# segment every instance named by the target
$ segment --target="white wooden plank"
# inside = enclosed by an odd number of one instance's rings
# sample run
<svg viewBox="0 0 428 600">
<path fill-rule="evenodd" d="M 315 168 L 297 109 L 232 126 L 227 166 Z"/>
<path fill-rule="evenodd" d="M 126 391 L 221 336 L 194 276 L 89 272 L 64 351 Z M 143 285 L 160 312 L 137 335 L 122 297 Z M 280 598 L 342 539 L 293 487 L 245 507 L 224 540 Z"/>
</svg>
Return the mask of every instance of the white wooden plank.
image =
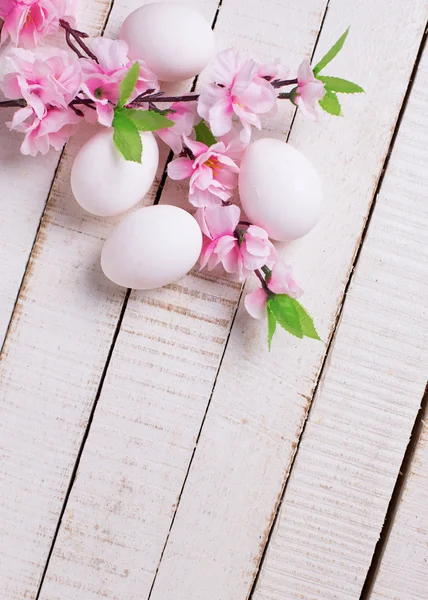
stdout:
<svg viewBox="0 0 428 600">
<path fill-rule="evenodd" d="M 82 141 L 94 132 L 86 127 L 67 147 L 53 187 L 17 304 L 2 356 L 0 368 L 0 440 L 1 462 L 0 497 L 0 598 L 10 600 L 34 597 L 44 568 L 77 454 L 83 437 L 126 292 L 110 284 L 100 272 L 99 256 L 103 240 L 115 221 L 92 217 L 81 210 L 72 197 L 69 181 L 72 160 Z M 89 1 L 83 8 L 86 22 L 80 21 L 86 27 L 92 19 L 98 25 L 90 31 L 100 30 L 109 8 L 108 3 Z M 123 20 L 131 8 L 118 3 L 115 14 L 121 12 Z M 147 200 L 152 201 L 158 184 L 156 180 Z M 209 0 L 214 15 L 218 0 Z M 135 1 L 134 8 L 143 3 Z"/>
<path fill-rule="evenodd" d="M 92 399 L 96 389 L 96 381 L 91 381 L 90 361 L 87 354 L 73 355 L 60 340 L 76 339 L 96 348 L 100 370 L 104 361 L 101 357 L 111 338 L 111 331 L 98 335 L 103 316 L 96 311 L 96 293 L 107 293 L 108 287 L 101 277 L 93 277 L 92 288 L 88 285 L 96 248 L 96 236 L 88 237 L 88 249 L 85 266 L 76 253 L 74 244 L 79 236 L 79 226 L 72 211 L 56 220 L 55 211 L 63 206 L 74 206 L 67 184 L 73 147 L 70 143 L 53 189 L 49 208 L 41 227 L 10 330 L 10 335 L 1 357 L 0 374 L 0 598 L 10 600 L 34 597 L 43 571 L 68 483 L 67 478 L 73 466 L 70 446 L 77 450 Z M 20 135 L 1 129 L 1 172 L 0 184 L 3 197 L 0 228 L 2 257 L 0 267 L 3 284 L 0 305 L 0 338 L 2 342 L 59 156 L 53 153 L 36 160 L 19 155 Z M 110 6 L 109 0 L 93 2 L 88 0 L 80 3 L 79 24 L 92 34 L 101 31 Z M 92 317 L 84 320 L 73 305 L 77 268 L 81 264 L 80 284 L 90 290 L 85 299 L 92 307 Z M 50 311 L 58 295 L 58 286 L 65 272 L 64 265 L 74 272 L 74 279 L 56 312 Z M 44 253 L 47 268 L 40 275 L 34 263 L 36 257 Z M 112 304 L 120 308 L 120 294 L 112 294 Z M 68 218 L 74 219 L 65 239 L 63 234 Z M 69 422 L 70 415 L 78 409 L 80 417 Z M 36 275 L 38 283 L 38 294 L 31 285 Z M 80 385 L 74 377 L 76 369 L 81 375 Z M 70 380 L 75 382 L 77 390 L 66 385 Z M 62 412 L 57 403 L 62 393 Z M 51 222 L 51 235 L 46 234 Z M 93 344 L 93 338 L 98 337 L 98 344 Z"/>
<path fill-rule="evenodd" d="M 420 439 L 408 474 L 395 518 L 370 596 L 370 600 L 426 600 L 427 594 L 428 568 L 428 512 L 427 508 L 428 484 L 428 421 L 425 421 Z"/>
<path fill-rule="evenodd" d="M 13 131 L 9 131 L 5 123 L 11 119 L 14 109 L 0 109 L 0 199 L 0 333 L 0 349 L 3 344 L 16 299 L 54 175 L 60 156 L 59 152 L 51 151 L 48 155 L 35 158 L 22 156 L 19 150 L 22 141 L 22 136 Z M 92 34 L 96 34 L 104 23 L 110 0 L 81 0 L 78 15 L 80 27 Z"/>
<path fill-rule="evenodd" d="M 361 592 L 426 384 L 428 353 L 428 173 L 427 168 L 428 146 L 428 51 L 426 49 L 409 99 L 345 304 L 342 318 L 286 490 L 278 522 L 274 531 L 253 600 L 359 600 Z M 428 451 L 426 430 L 406 487 L 371 599 L 422 600 L 427 598 L 428 552 L 428 521 L 427 504 Z"/>
<path fill-rule="evenodd" d="M 93 600 L 103 593 L 122 600 L 147 597 L 169 529 L 203 416 L 209 399 L 240 291 L 240 285 L 196 271 L 178 283 L 152 293 L 132 293 L 73 489 L 39 600 L 74 600 L 79 593 L 86 600 Z M 272 0 L 263 4 L 252 2 L 244 8 L 236 1 L 224 0 L 216 27 L 216 36 L 220 48 L 235 45 L 267 60 L 279 57 L 297 64 L 303 55 L 309 53 L 314 44 L 325 6 L 324 0 L 306 0 L 298 5 L 283 5 Z M 270 124 L 279 136 L 286 137 L 293 111 L 289 105 L 283 104 L 275 122 Z M 184 188 L 169 184 L 164 191 L 161 202 L 172 203 L 185 200 Z M 303 31 L 297 30 L 302 20 L 306 24 Z"/>
<path fill-rule="evenodd" d="M 177 600 L 240 600 L 248 597 L 280 493 L 307 410 L 325 349 L 325 345 L 295 341 L 279 333 L 270 356 L 265 349 L 266 331 L 257 323 L 251 323 L 240 307 L 192 465 L 150 600 L 173 598 Z M 367 89 L 365 98 L 347 97 L 343 102 L 346 121 L 322 118 L 319 128 L 298 119 L 290 140 L 315 162 L 323 175 L 330 204 L 325 220 L 311 235 L 287 250 L 286 254 L 293 262 L 306 290 L 305 302 L 318 323 L 323 339 L 328 339 L 386 152 L 426 22 L 426 2 L 411 3 L 331 0 L 320 40 L 318 56 L 351 24 L 351 34 L 347 48 L 335 63 L 332 73 L 352 77 Z M 333 598 L 333 593 L 326 587 L 318 596 L 315 589 L 303 598 Z M 297 594 L 283 586 L 276 598 L 299 598 Z M 379 37 L 377 24 L 381 20 L 383 29 L 395 33 Z M 311 468 L 312 454 L 303 464 L 302 472 Z M 348 494 L 358 499 L 360 480 L 355 483 L 357 490 Z M 296 537 L 293 552 L 298 552 L 300 541 Z M 355 576 L 350 567 L 346 577 L 352 580 Z M 291 550 L 286 559 L 294 565 Z M 312 577 L 308 569 L 302 580 Z M 321 531 L 316 533 L 321 537 L 329 532 Z M 357 339 L 363 332 L 353 333 Z"/>
</svg>

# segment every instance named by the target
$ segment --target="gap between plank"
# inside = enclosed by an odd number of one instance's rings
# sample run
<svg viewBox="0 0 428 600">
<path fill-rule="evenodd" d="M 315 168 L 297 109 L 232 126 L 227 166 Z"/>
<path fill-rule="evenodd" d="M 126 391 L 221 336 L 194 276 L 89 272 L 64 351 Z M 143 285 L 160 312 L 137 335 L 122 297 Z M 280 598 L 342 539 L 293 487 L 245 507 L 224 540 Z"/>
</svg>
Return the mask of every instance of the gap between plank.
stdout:
<svg viewBox="0 0 428 600">
<path fill-rule="evenodd" d="M 103 371 L 101 377 L 94 402 L 91 410 L 85 432 L 81 442 L 65 497 L 51 545 L 36 596 L 35 600 L 39 600 L 40 595 L 56 542 L 59 533 L 63 518 L 78 470 L 83 453 L 101 394 L 103 386 L 112 357 L 130 296 L 132 290 L 128 289 L 124 300 L 119 318 L 117 323 L 112 342 Z"/>
<path fill-rule="evenodd" d="M 398 133 L 408 100 L 410 96 L 418 67 L 425 47 L 428 31 L 428 22 L 422 38 L 398 116 L 396 122 L 393 134 L 389 145 L 363 229 L 349 273 L 348 280 L 345 286 L 340 306 L 337 311 L 335 322 L 331 332 L 326 351 L 302 428 L 291 462 L 285 474 L 283 490 L 275 510 L 275 514 L 270 525 L 270 528 L 251 590 L 247 598 L 249 600 L 253 598 L 275 526 L 278 520 L 280 511 L 286 492 L 290 476 L 293 470 L 300 443 L 304 434 L 313 404 L 313 400 L 317 392 L 334 339 L 336 330 L 340 321 L 349 287 L 352 281 L 352 274 L 358 262 L 376 204 L 376 200 L 381 188 Z M 377 570 L 377 566 L 387 533 L 382 535 L 387 523 L 385 522 L 378 545 L 383 541 L 377 556 L 378 546 L 376 548 L 372 563 L 369 569 L 367 579 L 370 573 L 372 579 L 375 574 L 372 570 Z M 401 468 L 408 468 L 413 454 L 406 460 L 407 450 Z M 428 391 L 423 398 L 424 405 L 428 403 Z M 328 9 L 327 5 L 320 31 L 321 32 Z M 368 596 L 361 595 L 360 600 L 368 600 Z M 387 519 L 390 508 L 388 506 Z M 412 431 L 412 436 L 417 433 Z M 362 593 L 364 592 L 365 584 Z"/>
<path fill-rule="evenodd" d="M 411 435 L 399 472 L 387 510 L 383 526 L 372 559 L 359 600 L 369 600 L 373 589 L 384 552 L 386 548 L 393 525 L 397 511 L 401 501 L 403 492 L 410 473 L 415 453 L 422 433 L 424 428 L 424 423 L 428 417 L 428 382 L 412 430 Z"/>
</svg>

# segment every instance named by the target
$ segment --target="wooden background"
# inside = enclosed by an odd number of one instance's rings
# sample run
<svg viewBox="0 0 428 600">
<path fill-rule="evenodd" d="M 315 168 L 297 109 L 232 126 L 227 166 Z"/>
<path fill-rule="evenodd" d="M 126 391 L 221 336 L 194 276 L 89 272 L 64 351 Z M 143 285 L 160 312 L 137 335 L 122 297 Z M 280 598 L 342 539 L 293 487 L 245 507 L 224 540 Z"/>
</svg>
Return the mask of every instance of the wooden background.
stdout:
<svg viewBox="0 0 428 600">
<path fill-rule="evenodd" d="M 278 58 L 295 70 L 304 55 L 320 57 L 350 24 L 350 38 L 328 72 L 354 80 L 365 88 L 365 96 L 342 96 L 345 120 L 322 114 L 317 125 L 306 121 L 287 104 L 267 125 L 264 134 L 287 139 L 313 161 L 322 175 L 328 201 L 324 219 L 312 233 L 283 251 L 306 291 L 304 302 L 314 317 L 324 342 L 298 341 L 279 331 L 268 354 L 265 327 L 245 316 L 239 284 L 196 270 L 177 283 L 152 293 L 127 292 L 110 284 L 100 272 L 98 254 L 115 220 L 97 218 L 83 212 L 70 195 L 70 166 L 88 130 L 74 138 L 63 152 L 33 159 L 19 155 L 20 135 L 7 131 L 8 110 L 1 114 L 0 139 L 0 600 L 367 600 L 428 600 L 428 435 L 424 394 L 428 371 L 428 52 L 425 46 L 428 0 L 221 0 L 181 0 L 201 11 L 214 26 L 219 49 L 234 46 L 265 61 Z M 81 0 L 79 27 L 95 35 L 117 36 L 121 21 L 144 0 Z M 158 193 L 168 154 L 163 148 L 157 180 L 144 202 L 185 204 L 184 188 L 171 180 Z"/>
</svg>

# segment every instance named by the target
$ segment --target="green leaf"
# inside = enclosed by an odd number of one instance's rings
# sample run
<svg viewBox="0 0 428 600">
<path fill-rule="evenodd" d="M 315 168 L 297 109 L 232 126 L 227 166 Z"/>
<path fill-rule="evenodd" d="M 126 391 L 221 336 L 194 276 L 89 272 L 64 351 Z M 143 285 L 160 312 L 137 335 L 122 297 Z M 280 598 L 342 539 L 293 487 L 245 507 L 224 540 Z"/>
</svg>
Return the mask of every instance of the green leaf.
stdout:
<svg viewBox="0 0 428 600">
<path fill-rule="evenodd" d="M 313 320 L 303 306 L 296 300 L 285 294 L 273 295 L 268 301 L 267 305 L 268 317 L 268 344 L 270 349 L 272 340 L 276 327 L 277 322 L 287 331 L 298 338 L 306 337 L 317 340 L 321 340 L 314 326 Z"/>
<path fill-rule="evenodd" d="M 292 299 L 297 312 L 299 316 L 300 323 L 302 327 L 303 335 L 309 338 L 317 340 L 321 339 L 318 334 L 315 328 L 312 317 L 308 313 L 302 305 L 296 300 Z"/>
<path fill-rule="evenodd" d="M 140 72 L 140 66 L 138 62 L 135 62 L 131 68 L 130 68 L 122 81 L 120 85 L 120 94 L 119 98 L 118 107 L 122 107 L 126 104 L 135 88 L 137 83 Z"/>
<path fill-rule="evenodd" d="M 170 127 L 175 123 L 163 115 L 151 110 L 141 110 L 122 108 L 117 111 L 122 114 L 136 126 L 139 131 L 154 131 Z"/>
<path fill-rule="evenodd" d="M 315 76 L 328 64 L 332 61 L 342 48 L 347 37 L 349 32 L 349 27 L 345 32 L 320 61 L 316 65 L 313 70 Z"/>
<path fill-rule="evenodd" d="M 300 323 L 300 319 L 299 314 L 291 297 L 282 293 L 281 295 L 275 295 L 268 300 L 268 315 L 270 310 L 271 311 L 279 324 L 287 331 L 291 334 L 299 338 L 303 338 L 303 329 Z"/>
<path fill-rule="evenodd" d="M 116 147 L 126 160 L 139 163 L 142 163 L 142 154 L 143 148 L 141 138 L 136 125 L 130 120 L 120 111 L 116 111 L 113 122 L 114 131 L 113 140 Z"/>
<path fill-rule="evenodd" d="M 327 90 L 338 93 L 345 93 L 349 94 L 358 93 L 364 93 L 364 90 L 358 85 L 350 81 L 343 79 L 335 77 L 325 76 L 318 76 L 317 79 L 324 83 Z"/>
<path fill-rule="evenodd" d="M 268 328 L 268 345 L 269 351 L 271 350 L 271 346 L 273 337 L 275 333 L 277 324 L 276 317 L 268 306 L 267 310 Z"/>
<path fill-rule="evenodd" d="M 319 102 L 319 104 L 324 111 L 332 115 L 337 116 L 343 116 L 340 103 L 335 92 L 332 92 L 327 90 L 323 98 Z"/>
<path fill-rule="evenodd" d="M 209 147 L 217 143 L 217 141 L 205 121 L 201 121 L 199 124 L 194 127 L 196 134 L 196 141 L 203 143 Z"/>
</svg>

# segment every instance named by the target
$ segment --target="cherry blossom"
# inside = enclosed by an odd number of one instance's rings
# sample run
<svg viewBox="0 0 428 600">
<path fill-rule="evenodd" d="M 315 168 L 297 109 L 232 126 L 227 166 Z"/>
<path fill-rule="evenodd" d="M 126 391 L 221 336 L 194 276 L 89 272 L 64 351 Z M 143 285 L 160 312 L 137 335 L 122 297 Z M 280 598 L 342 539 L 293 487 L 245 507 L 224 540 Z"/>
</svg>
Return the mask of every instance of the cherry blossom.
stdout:
<svg viewBox="0 0 428 600">
<path fill-rule="evenodd" d="M 283 262 L 279 261 L 273 265 L 270 277 L 266 278 L 268 290 L 274 294 L 286 294 L 293 298 L 297 299 L 303 294 L 303 290 L 298 286 L 293 277 L 291 266 L 285 265 Z M 266 316 L 266 308 L 268 297 L 267 291 L 262 286 L 245 297 L 245 306 L 248 312 L 253 318 L 260 319 Z"/>
<path fill-rule="evenodd" d="M 185 136 L 184 141 L 192 156 L 183 156 L 172 161 L 168 166 L 168 174 L 171 179 L 180 180 L 190 177 L 189 201 L 196 207 L 204 207 L 213 204 L 221 204 L 227 201 L 232 196 L 233 190 L 237 187 L 239 168 L 235 161 L 228 154 L 228 147 L 223 142 L 219 142 L 210 147 L 200 142 L 193 141 Z"/>
<path fill-rule="evenodd" d="M 266 232 L 261 227 L 240 225 L 240 208 L 234 205 L 224 206 L 213 205 L 203 209 L 199 209 L 196 214 L 196 218 L 206 239 L 201 256 L 201 268 L 207 267 L 211 270 L 221 262 L 226 272 L 236 274 L 240 280 L 244 280 L 255 270 L 265 265 L 272 266 L 278 258 L 275 248 L 269 240 Z"/>
<path fill-rule="evenodd" d="M 305 116 L 312 120 L 316 120 L 318 103 L 322 99 L 325 94 L 325 88 L 322 82 L 315 78 L 309 61 L 306 57 L 299 67 L 297 75 L 298 85 L 296 89 L 296 95 L 294 102 L 300 109 Z"/>
<path fill-rule="evenodd" d="M 290 70 L 286 67 L 282 65 L 279 59 L 277 59 L 269 63 L 259 65 L 257 73 L 258 77 L 266 79 L 267 81 L 280 80 L 285 80 L 289 76 Z"/>
<path fill-rule="evenodd" d="M 183 137 L 189 137 L 192 133 L 194 126 L 201 119 L 198 116 L 195 103 L 181 102 L 176 102 L 171 105 L 170 109 L 174 112 L 168 113 L 168 119 L 174 122 L 174 125 L 168 128 L 162 129 L 156 132 L 161 139 L 172 149 L 175 154 L 180 154 L 183 149 Z"/>
<path fill-rule="evenodd" d="M 113 40 L 103 37 L 98 37 L 91 42 L 90 48 L 97 58 L 99 63 L 89 58 L 81 60 L 83 75 L 82 91 L 95 103 L 100 124 L 111 127 L 114 115 L 114 108 L 119 100 L 120 84 L 133 62 L 129 60 L 127 43 L 122 40 Z M 139 60 L 140 72 L 137 84 L 129 100 L 130 103 L 139 95 L 149 90 L 158 91 L 159 85 L 156 77 L 148 68 L 144 61 Z"/>
<path fill-rule="evenodd" d="M 222 136 L 231 130 L 233 115 L 237 116 L 243 127 L 241 134 L 243 140 L 250 141 L 252 125 L 261 130 L 260 115 L 271 113 L 276 106 L 277 94 L 269 82 L 258 74 L 260 67 L 256 62 L 250 59 L 245 60 L 237 53 L 232 48 L 219 53 L 211 65 L 211 77 L 214 82 L 203 86 L 198 103 L 198 113 L 209 123 L 214 136 Z"/>
<path fill-rule="evenodd" d="M 75 131 L 80 119 L 71 108 L 64 109 L 50 108 L 42 118 L 37 117 L 31 107 L 28 106 L 16 112 L 11 123 L 7 124 L 10 128 L 25 134 L 25 138 L 21 147 L 21 152 L 25 155 L 35 156 L 39 153 L 46 154 L 49 150 L 51 146 L 59 151 Z"/>
<path fill-rule="evenodd" d="M 0 0 L 0 16 L 4 21 L 0 40 L 3 44 L 9 37 L 14 45 L 21 46 L 28 48 L 33 48 L 45 37 L 56 32 L 59 26 L 60 19 L 73 20 L 75 10 L 74 7 L 74 1 L 66 0 Z"/>
<path fill-rule="evenodd" d="M 33 51 L 16 48 L 10 51 L 6 60 L 9 73 L 5 75 L 0 87 L 6 97 L 10 99 L 18 99 L 23 98 L 39 119 L 43 118 L 50 107 L 66 109 L 70 101 L 74 99 L 79 91 L 82 81 L 82 74 L 79 60 L 67 52 L 56 48 L 44 47 Z"/>
<path fill-rule="evenodd" d="M 240 233 L 240 247 L 244 268 L 249 272 L 262 268 L 263 266 L 272 267 L 277 259 L 277 252 L 270 240 L 266 231 L 260 227 L 251 224 L 245 232 Z"/>
</svg>

